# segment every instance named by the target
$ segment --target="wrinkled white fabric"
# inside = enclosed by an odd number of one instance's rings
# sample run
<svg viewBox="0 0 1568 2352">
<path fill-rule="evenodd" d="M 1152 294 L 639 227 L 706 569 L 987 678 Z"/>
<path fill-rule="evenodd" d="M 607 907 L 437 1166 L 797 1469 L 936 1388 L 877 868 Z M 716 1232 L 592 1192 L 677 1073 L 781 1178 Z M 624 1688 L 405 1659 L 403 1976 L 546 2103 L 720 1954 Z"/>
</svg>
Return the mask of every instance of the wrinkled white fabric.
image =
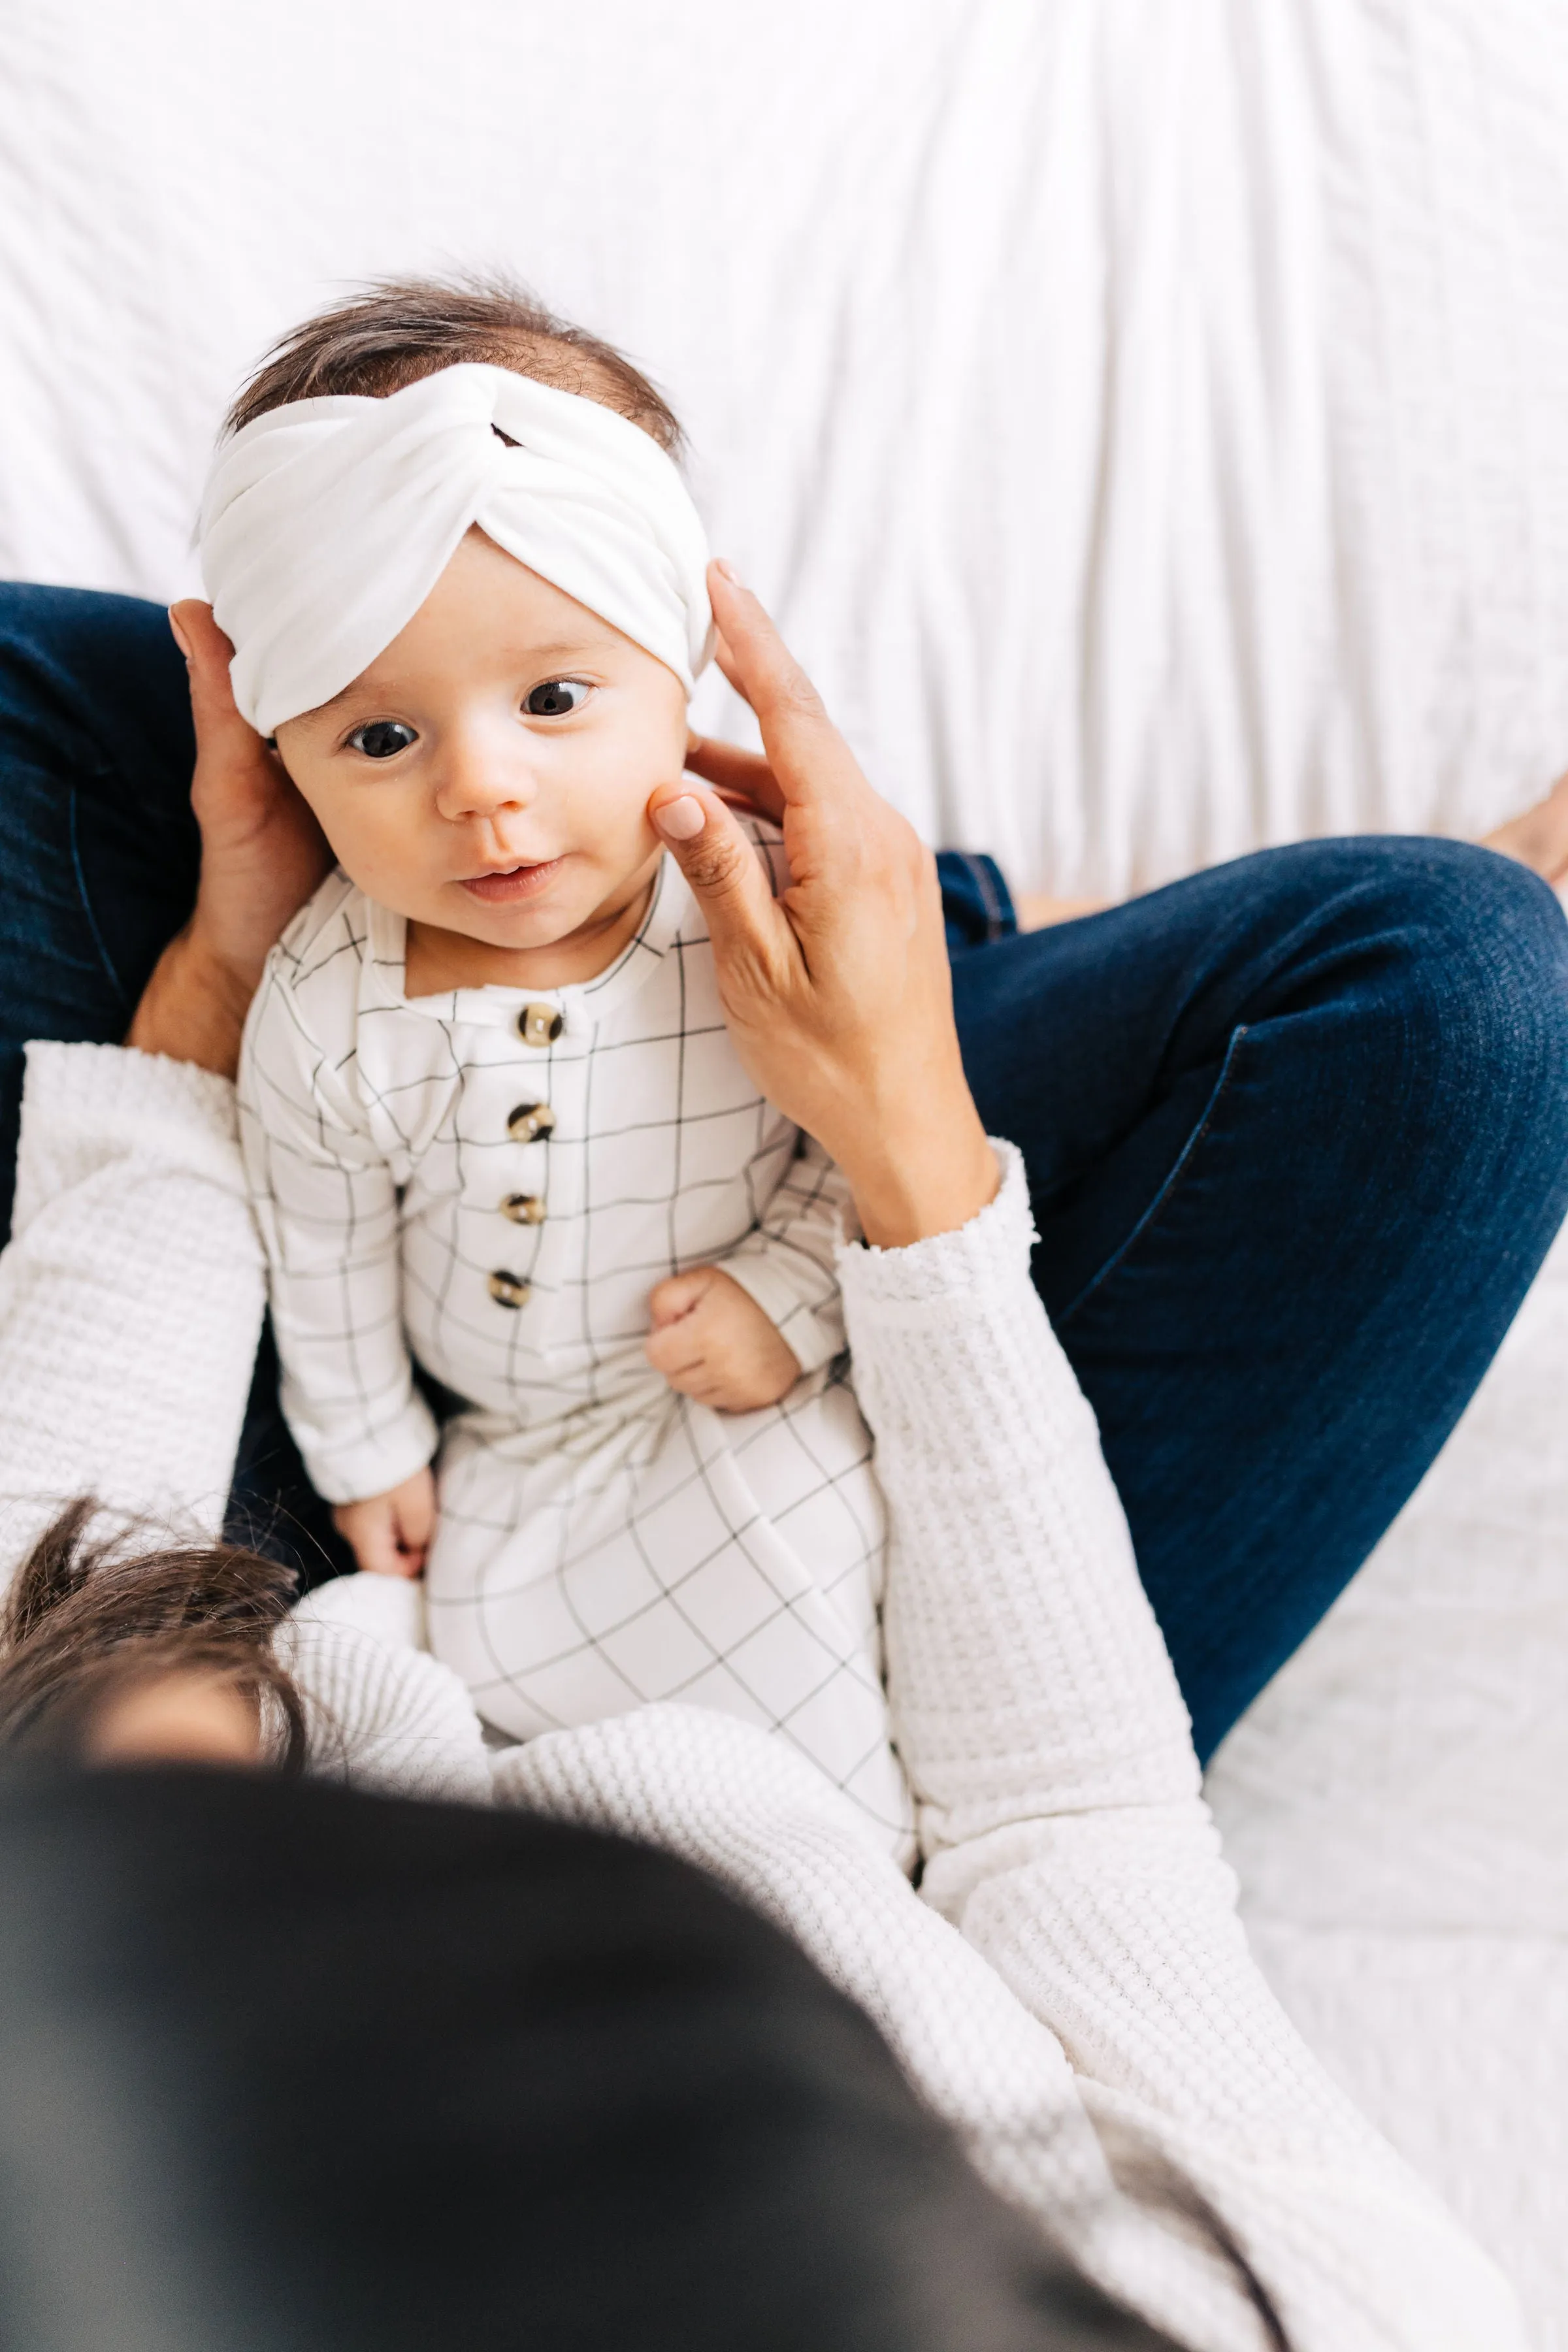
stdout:
<svg viewBox="0 0 1568 2352">
<path fill-rule="evenodd" d="M 674 463 L 642 429 L 598 403 L 490 365 L 463 364 L 443 370 L 384 398 L 337 395 L 301 400 L 258 417 L 220 446 L 207 478 L 199 528 L 203 576 L 217 621 L 237 647 L 231 673 L 238 709 L 262 734 L 335 697 L 385 648 L 417 612 L 468 530 L 477 523 L 495 543 L 667 664 L 689 693 L 711 650 L 705 530 Z"/>
</svg>

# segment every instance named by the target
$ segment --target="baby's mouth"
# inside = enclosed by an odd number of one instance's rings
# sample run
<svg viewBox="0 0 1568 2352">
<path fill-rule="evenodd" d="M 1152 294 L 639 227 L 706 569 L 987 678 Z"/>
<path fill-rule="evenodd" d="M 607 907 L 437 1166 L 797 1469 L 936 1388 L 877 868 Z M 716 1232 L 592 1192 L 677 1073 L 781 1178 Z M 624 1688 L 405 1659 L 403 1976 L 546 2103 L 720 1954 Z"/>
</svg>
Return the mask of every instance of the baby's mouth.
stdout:
<svg viewBox="0 0 1568 2352">
<path fill-rule="evenodd" d="M 531 864 L 521 864 L 500 872 L 489 872 L 462 879 L 461 886 L 468 894 L 483 903 L 510 903 L 529 898 L 545 890 L 565 863 L 563 857 Z"/>
</svg>

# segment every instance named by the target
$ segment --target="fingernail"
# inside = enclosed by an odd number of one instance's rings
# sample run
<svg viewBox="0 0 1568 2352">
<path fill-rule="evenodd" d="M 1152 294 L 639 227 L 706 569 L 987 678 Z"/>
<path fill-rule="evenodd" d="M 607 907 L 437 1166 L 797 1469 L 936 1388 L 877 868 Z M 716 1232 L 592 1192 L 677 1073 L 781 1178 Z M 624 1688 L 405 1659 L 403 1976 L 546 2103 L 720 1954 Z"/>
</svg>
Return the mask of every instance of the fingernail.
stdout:
<svg viewBox="0 0 1568 2352">
<path fill-rule="evenodd" d="M 701 803 L 694 797 L 689 795 L 679 797 L 660 805 L 654 814 L 654 821 L 659 831 L 671 840 L 683 842 L 694 839 L 703 829 L 706 823 L 706 814 Z"/>
<path fill-rule="evenodd" d="M 727 559 L 720 558 L 715 560 L 714 567 L 726 580 L 738 588 L 742 588 L 744 584 L 732 564 Z"/>
<path fill-rule="evenodd" d="M 191 658 L 191 649 L 189 642 L 171 610 L 168 615 L 172 634 L 182 655 L 188 664 Z"/>
</svg>

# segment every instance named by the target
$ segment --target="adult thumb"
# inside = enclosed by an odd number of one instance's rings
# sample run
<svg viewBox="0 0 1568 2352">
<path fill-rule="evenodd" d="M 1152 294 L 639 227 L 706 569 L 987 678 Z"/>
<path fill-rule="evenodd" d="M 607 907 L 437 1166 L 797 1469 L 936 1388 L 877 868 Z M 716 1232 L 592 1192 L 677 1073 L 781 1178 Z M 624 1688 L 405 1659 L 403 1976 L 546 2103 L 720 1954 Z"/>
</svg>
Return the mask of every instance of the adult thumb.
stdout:
<svg viewBox="0 0 1568 2352">
<path fill-rule="evenodd" d="M 199 745 L 210 749 L 220 745 L 231 757 L 237 748 L 259 755 L 261 740 L 240 715 L 235 704 L 230 676 L 234 646 L 216 624 L 210 604 L 190 598 L 170 606 L 171 629 L 186 662 L 191 682 L 192 707 Z"/>
<path fill-rule="evenodd" d="M 694 791 L 689 776 L 677 786 L 666 787 L 649 802 L 648 815 L 706 912 L 715 952 L 722 965 L 728 957 L 745 950 L 765 956 L 778 942 L 778 933 L 788 929 L 754 847 L 726 804 L 710 793 Z"/>
</svg>

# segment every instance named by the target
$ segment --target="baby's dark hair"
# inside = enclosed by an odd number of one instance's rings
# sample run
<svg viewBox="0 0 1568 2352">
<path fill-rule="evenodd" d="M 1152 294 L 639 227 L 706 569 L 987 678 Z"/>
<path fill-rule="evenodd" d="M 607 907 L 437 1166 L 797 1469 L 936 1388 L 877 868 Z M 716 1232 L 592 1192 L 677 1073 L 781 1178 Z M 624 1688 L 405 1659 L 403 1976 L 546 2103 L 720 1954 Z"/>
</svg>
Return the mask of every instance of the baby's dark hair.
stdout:
<svg viewBox="0 0 1568 2352">
<path fill-rule="evenodd" d="M 16 1573 L 0 1612 L 0 1755 L 79 1759 L 88 1748 L 93 1721 L 109 1697 L 178 1672 L 194 1671 L 230 1684 L 278 1735 L 273 1760 L 287 1771 L 303 1769 L 307 1729 L 300 1696 L 270 1643 L 294 1597 L 294 1572 L 241 1547 L 142 1542 L 136 1526 L 107 1520 L 94 1497 L 71 1501 L 45 1531 Z"/>
<path fill-rule="evenodd" d="M 502 275 L 462 275 L 452 278 L 416 277 L 376 279 L 289 331 L 268 351 L 237 395 L 225 423 L 234 432 L 277 407 L 309 397 L 335 394 L 384 397 L 447 367 L 467 362 L 502 366 L 552 387 L 594 399 L 642 428 L 668 455 L 679 455 L 682 428 L 655 384 L 615 347 L 550 311 L 523 287 Z"/>
</svg>

